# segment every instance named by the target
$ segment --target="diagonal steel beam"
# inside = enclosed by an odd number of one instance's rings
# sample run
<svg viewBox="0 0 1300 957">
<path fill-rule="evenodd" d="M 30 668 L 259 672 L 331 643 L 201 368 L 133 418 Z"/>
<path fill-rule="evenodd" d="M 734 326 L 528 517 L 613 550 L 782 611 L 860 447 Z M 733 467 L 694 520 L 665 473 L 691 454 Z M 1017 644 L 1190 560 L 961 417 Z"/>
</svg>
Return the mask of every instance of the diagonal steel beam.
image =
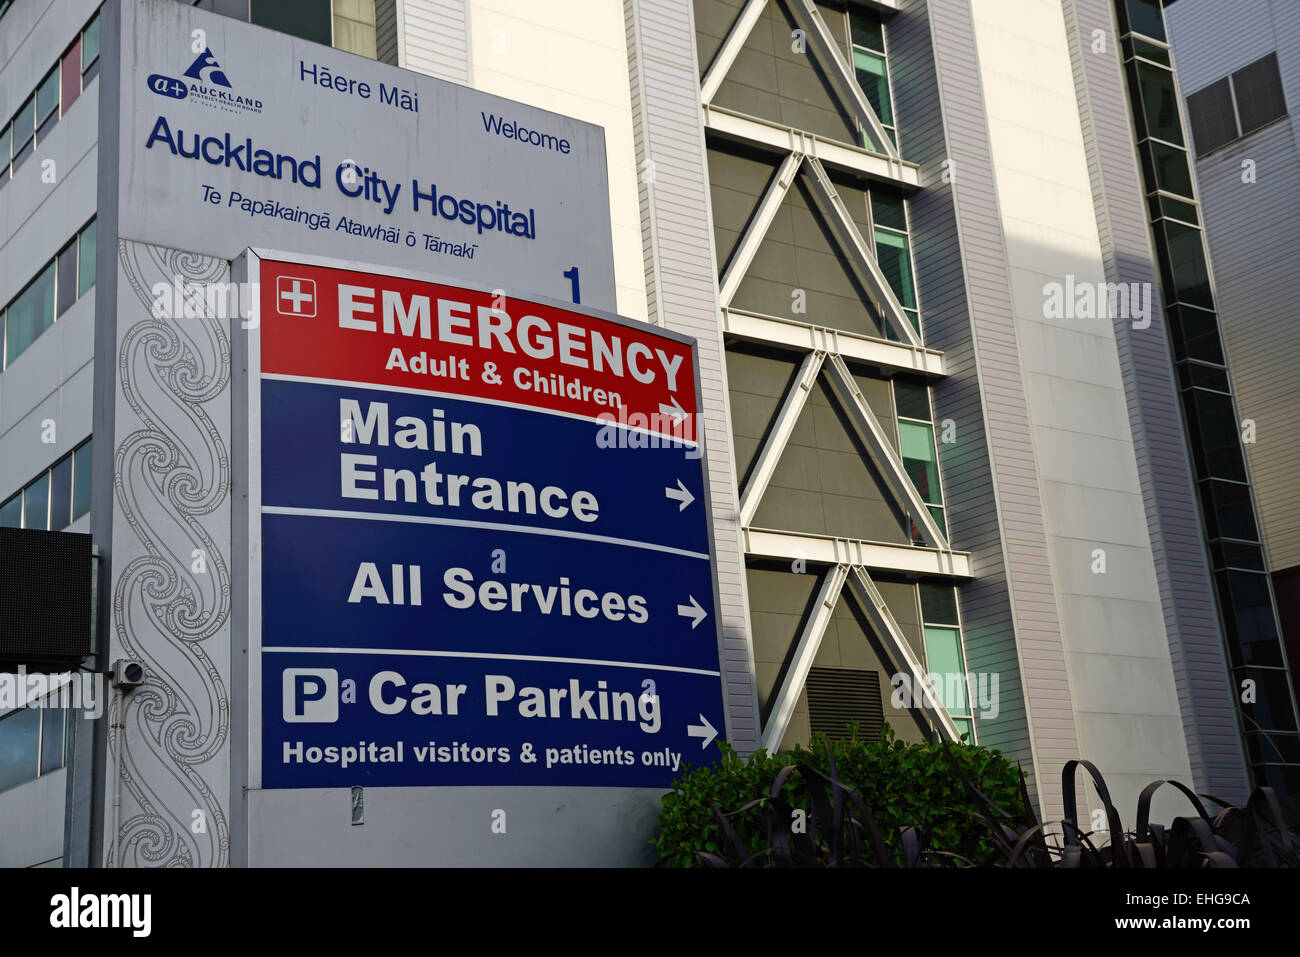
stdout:
<svg viewBox="0 0 1300 957">
<path fill-rule="evenodd" d="M 769 0 L 749 0 L 735 22 L 714 58 L 701 82 L 701 102 L 705 105 L 710 104 L 765 8 Z"/>
<path fill-rule="evenodd" d="M 862 122 L 876 150 L 894 159 L 899 158 L 899 151 L 889 138 L 881 122 L 866 97 L 843 53 L 817 8 L 815 0 L 790 0 L 789 7 L 815 47 L 825 71 L 844 103 Z"/>
<path fill-rule="evenodd" d="M 803 153 L 797 150 L 788 155 L 782 162 L 750 221 L 720 281 L 719 293 L 721 306 L 725 308 L 729 305 L 755 256 L 780 206 L 793 183 L 804 157 Z"/>
<path fill-rule="evenodd" d="M 822 368 L 826 353 L 820 350 L 813 350 L 806 355 L 783 401 L 757 457 L 749 480 L 741 496 L 740 524 L 743 529 L 751 523 L 764 493 Z"/>
<path fill-rule="evenodd" d="M 947 550 L 949 545 L 911 479 L 906 473 L 901 457 L 888 440 L 886 431 L 867 403 L 842 357 L 833 353 L 829 357 L 827 382 L 841 403 L 856 433 L 888 485 L 898 505 L 911 514 L 931 547 Z"/>
<path fill-rule="evenodd" d="M 805 623 L 792 658 L 771 708 L 758 747 L 770 753 L 780 746 L 816 655 L 849 572 L 849 565 L 837 564 L 829 569 L 824 577 L 814 608 Z"/>
<path fill-rule="evenodd" d="M 929 681 L 925 669 L 908 642 L 866 569 L 860 566 L 854 566 L 848 580 L 850 588 L 877 635 L 896 654 L 895 667 L 905 665 L 911 673 L 913 684 L 912 689 L 913 707 L 919 707 L 928 714 L 941 733 L 950 741 L 958 741 L 960 733 Z"/>
<path fill-rule="evenodd" d="M 817 158 L 811 155 L 806 157 L 805 167 L 812 190 L 824 218 L 836 236 L 878 312 L 884 317 L 901 341 L 912 346 L 920 347 L 922 343 L 879 266 L 872 250 L 861 235 L 825 169 Z"/>
</svg>

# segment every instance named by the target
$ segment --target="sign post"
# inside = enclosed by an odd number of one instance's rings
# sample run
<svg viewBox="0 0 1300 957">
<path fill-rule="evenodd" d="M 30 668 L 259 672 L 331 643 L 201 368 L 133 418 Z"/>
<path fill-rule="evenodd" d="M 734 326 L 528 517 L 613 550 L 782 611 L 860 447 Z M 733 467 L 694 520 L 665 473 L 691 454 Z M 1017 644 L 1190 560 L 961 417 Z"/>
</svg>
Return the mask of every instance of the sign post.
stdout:
<svg viewBox="0 0 1300 957">
<path fill-rule="evenodd" d="M 719 668 L 708 494 L 695 425 L 701 395 L 692 340 L 580 306 L 505 298 L 490 291 L 310 257 L 249 251 L 246 270 L 259 306 L 248 335 L 249 529 L 251 727 L 250 786 L 270 789 L 363 786 L 532 785 L 666 787 L 684 765 L 712 762 L 725 727 Z"/>
</svg>

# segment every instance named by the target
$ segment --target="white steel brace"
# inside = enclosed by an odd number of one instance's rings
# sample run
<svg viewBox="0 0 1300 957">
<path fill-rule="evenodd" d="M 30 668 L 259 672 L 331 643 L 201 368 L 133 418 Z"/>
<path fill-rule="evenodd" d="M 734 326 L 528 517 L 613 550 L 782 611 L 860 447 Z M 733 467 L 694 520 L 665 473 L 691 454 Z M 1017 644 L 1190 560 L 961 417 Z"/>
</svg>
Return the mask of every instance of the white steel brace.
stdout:
<svg viewBox="0 0 1300 957">
<path fill-rule="evenodd" d="M 706 105 L 710 104 L 767 5 L 768 0 L 748 0 L 745 6 L 731 28 L 701 82 L 701 102 Z"/>
<path fill-rule="evenodd" d="M 911 479 L 906 473 L 901 457 L 890 442 L 884 428 L 867 403 L 845 362 L 839 355 L 831 355 L 828 370 L 827 381 L 841 404 L 855 432 L 888 485 L 898 505 L 911 516 L 921 530 L 928 544 L 939 549 L 948 549 L 948 543 Z"/>
<path fill-rule="evenodd" d="M 765 119 L 755 117 L 715 105 L 705 104 L 702 108 L 704 127 L 711 133 L 721 138 L 783 154 L 802 144 L 806 152 L 817 157 L 829 169 L 891 184 L 903 192 L 912 192 L 920 187 L 919 165 L 903 159 L 878 154 L 859 147 L 828 139 Z"/>
<path fill-rule="evenodd" d="M 723 331 L 738 338 L 803 351 L 818 349 L 869 365 L 935 377 L 947 375 L 943 353 L 937 350 L 914 346 L 840 330 L 735 308 L 722 308 Z"/>
<path fill-rule="evenodd" d="M 789 8 L 814 44 L 820 55 L 819 59 L 828 77 L 836 88 L 844 105 L 854 112 L 863 124 L 877 151 L 895 159 L 899 158 L 899 151 L 887 134 L 879 118 L 867 99 L 843 53 L 817 8 L 815 0 L 789 0 Z"/>
<path fill-rule="evenodd" d="M 813 195 L 818 200 L 825 220 L 835 233 L 875 307 L 901 341 L 914 346 L 922 345 L 919 338 L 883 273 L 871 248 L 865 242 L 825 169 L 815 157 L 807 156 L 806 163 Z"/>
<path fill-rule="evenodd" d="M 895 668 L 905 665 L 911 674 L 913 707 L 920 707 L 927 713 L 946 739 L 954 742 L 959 739 L 959 733 L 951 717 L 930 683 L 925 668 L 915 654 L 866 569 L 855 565 L 849 578 L 850 588 L 877 635 L 889 646 L 897 657 L 894 663 Z"/>
<path fill-rule="evenodd" d="M 825 351 L 815 350 L 806 355 L 784 398 L 765 441 L 757 456 L 747 484 L 741 496 L 740 518 L 742 527 L 747 527 L 752 521 L 762 497 L 817 379 L 826 356 Z"/>
<path fill-rule="evenodd" d="M 719 299 L 723 307 L 729 306 L 791 186 L 797 174 L 805 154 L 797 150 L 786 157 L 777 171 L 749 222 L 719 282 Z"/>
<path fill-rule="evenodd" d="M 827 628 L 849 572 L 849 565 L 835 564 L 827 570 L 813 609 L 805 622 L 794 652 L 773 702 L 759 742 L 759 747 L 771 753 L 779 748 Z"/>
<path fill-rule="evenodd" d="M 819 564 L 845 563 L 888 572 L 960 579 L 972 578 L 969 552 L 928 548 L 920 546 L 860 540 L 835 536 L 756 528 L 742 528 L 742 543 L 745 554 L 758 558 L 770 558 L 788 562 L 799 560 Z"/>
</svg>

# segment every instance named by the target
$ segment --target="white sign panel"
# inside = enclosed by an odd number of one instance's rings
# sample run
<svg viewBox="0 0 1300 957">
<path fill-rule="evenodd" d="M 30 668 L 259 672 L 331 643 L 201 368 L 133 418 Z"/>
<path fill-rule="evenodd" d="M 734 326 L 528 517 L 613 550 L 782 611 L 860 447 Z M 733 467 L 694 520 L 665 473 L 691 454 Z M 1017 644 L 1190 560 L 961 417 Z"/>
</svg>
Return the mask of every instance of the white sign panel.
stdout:
<svg viewBox="0 0 1300 957">
<path fill-rule="evenodd" d="M 125 237 L 231 259 L 250 243 L 450 275 L 502 288 L 505 295 L 531 294 L 613 310 L 615 294 L 604 138 L 599 127 L 168 1 L 137 0 L 122 4 L 123 65 L 120 73 L 119 234 Z"/>
</svg>

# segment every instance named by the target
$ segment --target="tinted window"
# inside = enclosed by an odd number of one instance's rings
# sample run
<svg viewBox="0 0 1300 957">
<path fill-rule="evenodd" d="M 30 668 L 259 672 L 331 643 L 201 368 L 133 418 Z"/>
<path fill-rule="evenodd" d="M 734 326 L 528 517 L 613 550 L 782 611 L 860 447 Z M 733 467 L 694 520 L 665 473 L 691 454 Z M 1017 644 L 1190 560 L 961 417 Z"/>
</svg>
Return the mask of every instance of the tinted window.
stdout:
<svg viewBox="0 0 1300 957">
<path fill-rule="evenodd" d="M 1242 136 L 1286 115 L 1286 106 L 1275 53 L 1269 55 L 1234 73 L 1232 77 Z"/>
<path fill-rule="evenodd" d="M 1227 77 L 1189 96 L 1187 102 L 1192 135 L 1198 156 L 1203 156 L 1233 141 L 1238 136 L 1229 83 Z"/>
</svg>

